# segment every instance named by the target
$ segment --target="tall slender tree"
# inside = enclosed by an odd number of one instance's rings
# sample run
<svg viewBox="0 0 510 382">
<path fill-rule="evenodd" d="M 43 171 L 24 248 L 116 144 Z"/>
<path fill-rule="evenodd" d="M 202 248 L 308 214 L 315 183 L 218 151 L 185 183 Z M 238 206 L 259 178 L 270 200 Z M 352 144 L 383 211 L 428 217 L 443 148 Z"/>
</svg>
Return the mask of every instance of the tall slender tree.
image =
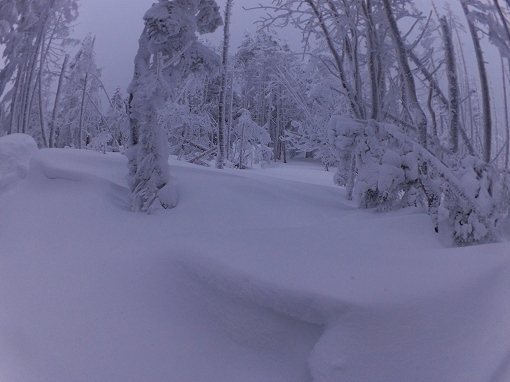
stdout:
<svg viewBox="0 0 510 382">
<path fill-rule="evenodd" d="M 414 122 L 417 126 L 419 137 L 419 142 L 423 147 L 427 148 L 427 118 L 421 107 L 417 97 L 416 86 L 413 74 L 410 67 L 406 50 L 405 44 L 395 19 L 391 5 L 390 0 L 382 0 L 384 7 L 389 27 L 394 44 L 401 73 L 405 89 L 405 95 L 411 111 Z"/>
<path fill-rule="evenodd" d="M 451 33 L 451 29 L 445 16 L 443 16 L 440 20 L 443 35 L 447 68 L 447 74 L 450 100 L 449 107 L 450 142 L 450 148 L 453 153 L 457 153 L 459 144 L 458 145 L 459 139 L 459 92 L 455 59 L 455 55 Z"/>
<path fill-rule="evenodd" d="M 229 31 L 230 27 L 230 20 L 233 0 L 227 0 L 225 9 L 223 42 L 222 57 L 221 75 L 219 97 L 219 111 L 218 116 L 219 120 L 218 125 L 218 151 L 216 163 L 217 168 L 222 169 L 224 165 L 226 149 L 225 138 L 227 135 L 225 131 L 225 120 L 227 81 L 228 57 L 230 33 Z"/>
<path fill-rule="evenodd" d="M 483 128 L 484 134 L 483 143 L 483 158 L 485 162 L 489 163 L 491 159 L 492 131 L 491 100 L 488 77 L 482 48 L 477 28 L 468 6 L 469 2 L 468 0 L 460 0 L 461 6 L 466 18 L 473 44 L 476 58 L 479 75 L 481 90 L 483 118 Z"/>
</svg>

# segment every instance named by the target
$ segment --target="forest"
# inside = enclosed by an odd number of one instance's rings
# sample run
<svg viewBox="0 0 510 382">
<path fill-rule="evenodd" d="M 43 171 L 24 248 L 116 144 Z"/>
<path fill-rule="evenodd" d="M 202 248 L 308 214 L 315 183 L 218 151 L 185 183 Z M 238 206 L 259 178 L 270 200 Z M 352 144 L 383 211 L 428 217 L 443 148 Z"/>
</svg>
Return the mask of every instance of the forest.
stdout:
<svg viewBox="0 0 510 382">
<path fill-rule="evenodd" d="M 0 0 L 0 381 L 339 382 L 510 382 L 510 174 L 510 0 L 456 0 L 443 2 L 399 0 L 265 0 L 260 3 L 237 0 L 155 0 L 140 17 L 139 39 L 132 57 L 113 57 L 131 66 L 132 78 L 112 92 L 95 55 L 101 36 L 93 31 L 80 40 L 73 33 L 82 3 L 78 0 Z M 232 27 L 241 7 L 257 15 L 256 31 L 233 37 Z M 291 31 L 302 42 L 300 48 L 280 37 Z M 220 44 L 208 39 L 221 33 Z"/>
<path fill-rule="evenodd" d="M 134 60 L 134 76 L 126 95 L 120 88 L 112 95 L 106 94 L 94 56 L 95 36 L 89 35 L 80 41 L 70 38 L 71 26 L 78 16 L 78 0 L 9 1 L 0 5 L 3 65 L 0 71 L 0 134 L 24 133 L 33 136 L 39 147 L 88 149 L 100 151 L 125 151 L 130 159 L 133 210 L 150 211 L 155 200 L 167 208 L 173 203 L 157 199 L 170 174 L 165 163 L 169 153 L 198 164 L 235 167 L 239 169 L 300 156 L 320 159 L 324 165 L 338 167 L 334 179 L 360 207 L 388 210 L 409 205 L 422 206 L 436 222 L 439 208 L 447 208 L 456 244 L 462 245 L 500 240 L 508 224 L 509 115 L 507 90 L 510 56 L 509 2 L 460 0 L 461 16 L 446 6 L 439 10 L 434 4 L 428 14 L 409 1 L 343 0 L 311 1 L 279 0 L 255 7 L 267 10 L 256 33 L 246 35 L 235 52 L 229 49 L 230 0 L 223 18 L 215 1 L 160 1 L 147 11 L 138 53 Z M 294 51 L 278 37 L 278 29 L 291 24 L 302 35 L 303 51 Z M 225 43 L 217 48 L 201 38 L 223 26 Z M 500 74 L 487 71 L 487 60 L 500 62 Z"/>
</svg>

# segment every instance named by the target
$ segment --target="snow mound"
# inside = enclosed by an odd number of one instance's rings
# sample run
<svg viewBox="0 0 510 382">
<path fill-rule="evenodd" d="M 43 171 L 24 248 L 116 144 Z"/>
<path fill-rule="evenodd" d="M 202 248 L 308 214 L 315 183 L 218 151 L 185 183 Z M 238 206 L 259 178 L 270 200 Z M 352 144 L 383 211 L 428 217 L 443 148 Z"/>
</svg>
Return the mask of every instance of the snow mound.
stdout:
<svg viewBox="0 0 510 382">
<path fill-rule="evenodd" d="M 126 182 L 127 170 L 127 160 L 121 153 L 111 153 L 103 154 L 95 151 L 66 149 L 43 149 L 33 156 L 31 165 L 35 172 L 39 172 L 49 179 L 55 179 L 92 182 L 99 180 L 104 180 L 124 186 Z M 126 166 L 126 170 L 122 170 L 122 165 Z"/>
<path fill-rule="evenodd" d="M 38 149 L 36 142 L 31 136 L 24 134 L 13 134 L 0 137 L 0 190 L 17 179 L 24 179 L 27 175 L 29 167 L 29 163 L 31 158 Z"/>
<path fill-rule="evenodd" d="M 157 210 L 150 216 L 129 211 L 126 158 L 118 153 L 101 154 L 82 150 L 43 149 L 34 153 L 27 178 L 12 184 L 13 192 L 0 193 L 0 381 L 117 381 L 331 382 L 335 381 L 492 382 L 510 380 L 510 263 L 508 243 L 446 249 L 440 244 L 429 217 L 414 209 L 381 214 L 360 210 L 342 199 L 343 190 L 323 184 L 323 177 L 331 177 L 318 166 L 316 175 L 291 168 L 281 180 L 277 169 L 252 171 L 218 170 L 170 160 L 176 191 L 179 202 L 172 210 Z"/>
</svg>

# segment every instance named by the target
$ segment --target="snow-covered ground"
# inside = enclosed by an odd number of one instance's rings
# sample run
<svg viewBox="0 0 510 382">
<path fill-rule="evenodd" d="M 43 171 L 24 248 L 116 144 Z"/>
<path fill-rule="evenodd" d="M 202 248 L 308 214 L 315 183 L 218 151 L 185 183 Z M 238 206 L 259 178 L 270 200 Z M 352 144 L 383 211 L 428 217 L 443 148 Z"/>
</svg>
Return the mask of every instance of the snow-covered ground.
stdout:
<svg viewBox="0 0 510 382">
<path fill-rule="evenodd" d="M 217 170 L 170 159 L 172 174 L 178 193 L 178 207 L 148 215 L 129 211 L 126 158 L 119 154 L 101 154 L 89 151 L 53 149 L 35 150 L 26 136 L 0 137 L 0 381 L 156 381 L 373 382 L 378 381 L 490 382 L 510 380 L 510 244 L 496 244 L 463 248 L 444 248 L 435 235 L 429 217 L 413 209 L 381 214 L 357 209 L 343 198 L 343 190 L 332 186 L 332 175 L 320 166 L 301 161 L 258 170 Z"/>
</svg>

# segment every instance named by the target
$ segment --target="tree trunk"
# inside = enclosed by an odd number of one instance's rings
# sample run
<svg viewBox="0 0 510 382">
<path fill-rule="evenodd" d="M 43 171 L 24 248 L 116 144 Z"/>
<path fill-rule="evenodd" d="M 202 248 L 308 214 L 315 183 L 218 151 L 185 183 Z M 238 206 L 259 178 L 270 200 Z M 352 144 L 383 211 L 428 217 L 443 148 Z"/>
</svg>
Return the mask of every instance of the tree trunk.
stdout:
<svg viewBox="0 0 510 382">
<path fill-rule="evenodd" d="M 19 131 L 17 131 L 17 127 L 18 123 L 16 123 L 16 130 L 14 130 L 15 124 L 15 120 L 17 117 L 17 108 L 18 104 L 19 92 L 21 81 L 21 76 L 19 72 L 16 77 L 16 78 L 13 90 L 13 94 L 11 99 L 10 110 L 10 116 L 9 129 L 8 134 L 12 134 Z"/>
<path fill-rule="evenodd" d="M 225 11 L 223 48 L 222 57 L 221 80 L 219 95 L 219 112 L 218 119 L 219 117 L 218 132 L 218 151 L 216 163 L 216 168 L 221 169 L 224 167 L 225 157 L 225 120 L 226 92 L 228 55 L 230 34 L 229 32 L 231 11 L 233 0 L 227 0 Z"/>
<path fill-rule="evenodd" d="M 44 114 L 43 101 L 42 90 L 43 92 L 42 77 L 42 70 L 45 59 L 45 53 L 43 49 L 41 49 L 40 58 L 40 66 L 37 79 L 38 87 L 38 99 L 39 119 L 42 139 L 44 147 L 48 148 L 48 142 L 46 132 L 46 127 Z"/>
<path fill-rule="evenodd" d="M 231 134 L 233 118 L 233 112 L 234 82 L 234 71 L 232 68 L 231 84 L 230 91 L 229 112 L 229 113 L 226 138 L 226 153 L 227 159 L 230 158 L 231 144 Z"/>
<path fill-rule="evenodd" d="M 506 76 L 504 62 L 501 56 L 502 78 L 503 89 L 504 101 L 505 126 L 505 156 L 504 163 L 505 175 L 508 171 L 509 166 L 510 148 L 510 121 L 508 107 L 508 99 L 506 83 Z"/>
<path fill-rule="evenodd" d="M 243 169 L 244 150 L 244 143 L 245 129 L 245 125 L 243 125 L 242 130 L 240 143 L 239 156 L 239 169 Z"/>
<path fill-rule="evenodd" d="M 394 43 L 400 68 L 402 72 L 402 76 L 405 90 L 405 94 L 412 116 L 414 122 L 418 130 L 419 138 L 419 142 L 423 147 L 427 148 L 427 121 L 426 116 L 421 107 L 418 101 L 416 93 L 416 88 L 414 78 L 408 62 L 406 49 L 391 8 L 390 0 L 383 0 L 383 3 L 389 26 Z"/>
<path fill-rule="evenodd" d="M 88 85 L 88 78 L 89 74 L 88 71 L 85 75 L 85 79 L 82 94 L 82 95 L 79 118 L 78 135 L 78 148 L 82 150 L 82 136 L 83 130 L 84 114 L 85 104 L 86 92 Z"/>
<path fill-rule="evenodd" d="M 483 155 L 483 160 L 488 163 L 490 162 L 491 158 L 492 128 L 491 108 L 490 101 L 489 84 L 482 50 L 479 38 L 478 37 L 476 27 L 471 19 L 470 12 L 464 0 L 460 0 L 461 5 L 467 21 L 474 47 L 479 72 L 482 97 L 483 121 L 484 134 Z"/>
<path fill-rule="evenodd" d="M 320 27 L 324 35 L 328 47 L 334 59 L 335 63 L 341 82 L 342 87 L 346 91 L 354 117 L 361 120 L 363 115 L 360 106 L 357 102 L 355 92 L 349 84 L 344 71 L 341 57 L 334 45 L 332 37 L 322 14 L 312 0 L 305 0 L 308 5 L 309 5 L 318 21 Z"/>
<path fill-rule="evenodd" d="M 459 119 L 459 93 L 456 69 L 454 49 L 451 34 L 451 30 L 448 24 L 448 21 L 444 15 L 440 20 L 441 27 L 443 34 L 447 68 L 447 77 L 448 81 L 450 102 L 449 106 L 450 132 L 450 148 L 454 154 L 458 152 L 458 141 Z"/>
<path fill-rule="evenodd" d="M 42 48 L 43 38 L 45 30 L 45 27 L 41 27 L 41 29 L 37 38 L 31 54 L 30 61 L 29 69 L 25 76 L 25 80 L 23 94 L 21 116 L 21 133 L 27 133 L 30 116 L 31 107 L 32 107 L 33 94 L 35 90 L 34 81 L 34 72 L 35 72 L 38 59 L 39 52 Z M 46 20 L 44 24 L 46 24 Z"/>
<path fill-rule="evenodd" d="M 362 3 L 365 16 L 366 17 L 367 29 L 366 35 L 368 52 L 368 67 L 370 75 L 371 91 L 371 113 L 370 118 L 377 121 L 379 120 L 380 101 L 379 98 L 380 92 L 379 88 L 381 85 L 378 80 L 377 69 L 377 51 L 379 47 L 376 34 L 375 26 L 372 15 L 372 7 L 371 0 L 367 0 Z"/>
<path fill-rule="evenodd" d="M 60 104 L 60 99 L 63 81 L 65 76 L 65 72 L 66 70 L 69 57 L 67 54 L 64 59 L 64 60 L 58 82 L 54 105 L 51 119 L 50 123 L 49 142 L 49 148 L 53 148 L 55 144 L 55 138 L 56 122 L 59 108 Z"/>
</svg>

